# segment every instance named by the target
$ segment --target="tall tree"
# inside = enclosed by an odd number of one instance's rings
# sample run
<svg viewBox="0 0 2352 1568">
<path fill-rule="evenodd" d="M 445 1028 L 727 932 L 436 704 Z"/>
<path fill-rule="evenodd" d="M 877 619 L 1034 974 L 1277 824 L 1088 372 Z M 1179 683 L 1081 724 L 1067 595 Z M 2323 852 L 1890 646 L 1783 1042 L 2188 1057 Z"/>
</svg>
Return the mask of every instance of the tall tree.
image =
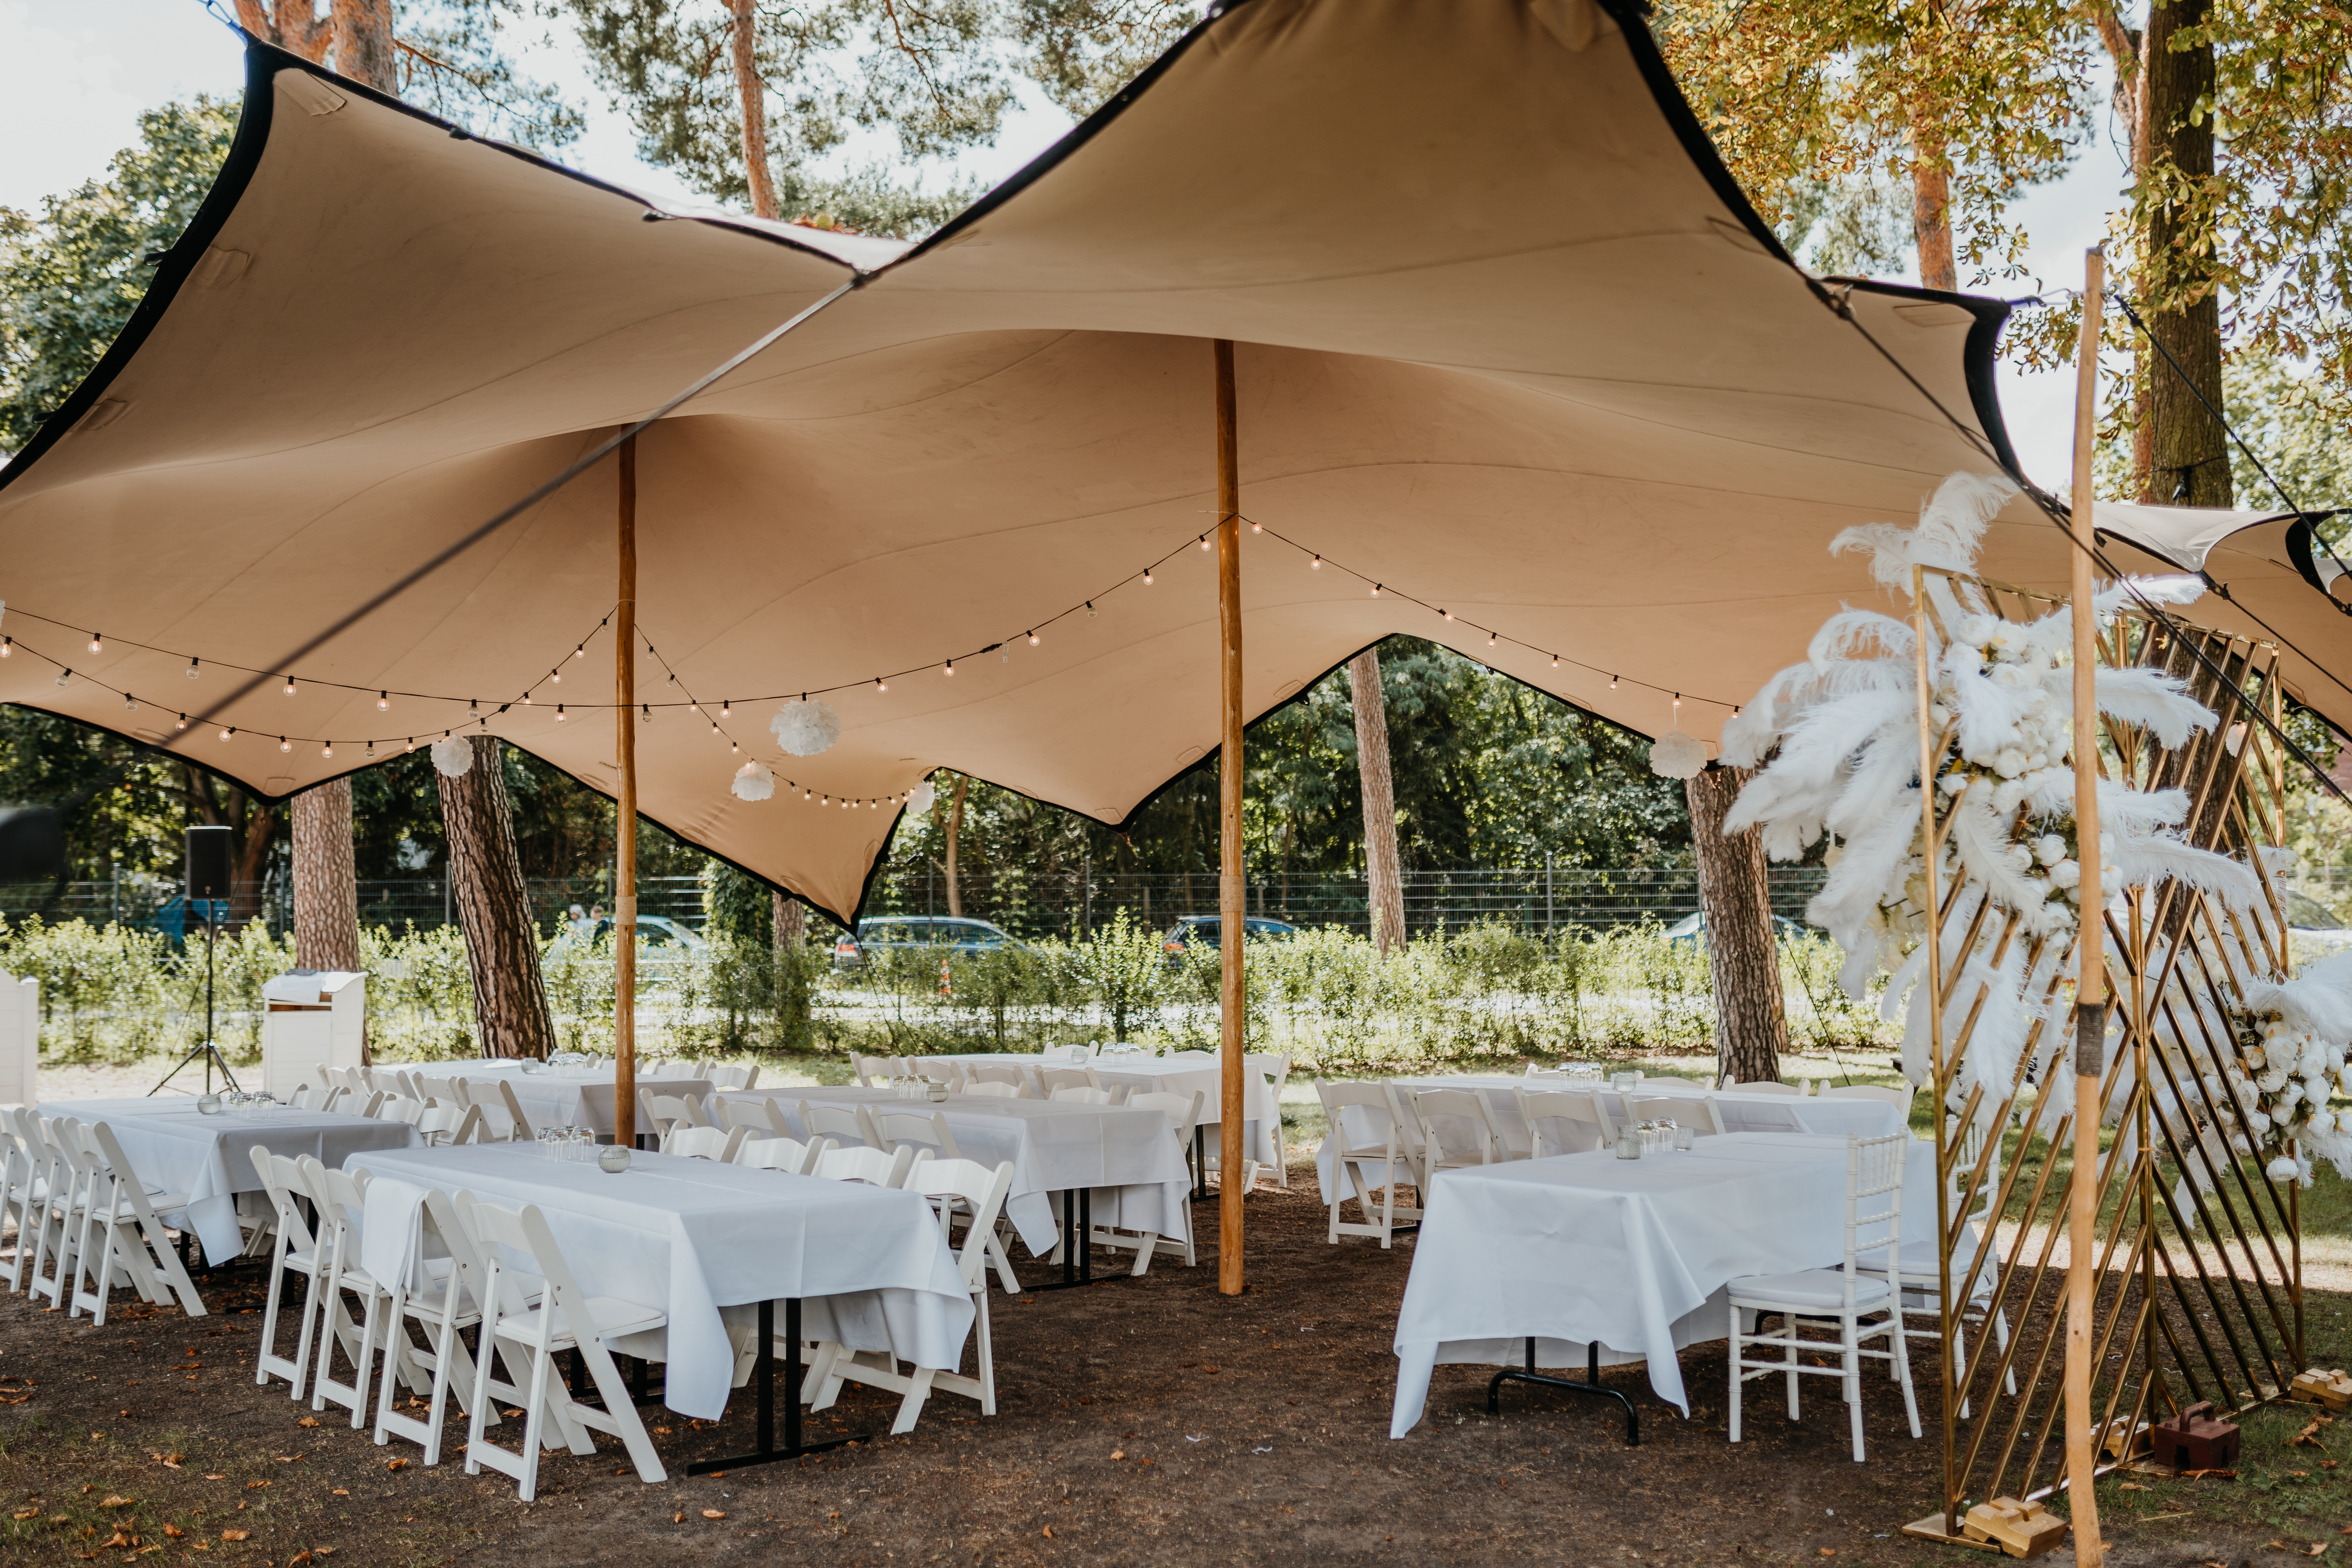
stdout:
<svg viewBox="0 0 2352 1568">
<path fill-rule="evenodd" d="M 453 900 L 466 940 L 480 1047 L 485 1057 L 544 1058 L 555 1043 L 533 922 L 530 915 L 506 782 L 502 743 L 495 737 L 478 733 L 469 738 L 472 763 L 458 778 L 436 773 L 447 839 Z"/>
<path fill-rule="evenodd" d="M 1383 957 L 1402 947 L 1406 941 L 1401 866 L 1384 690 L 1377 646 L 1362 652 L 1350 661 L 1348 673 L 1357 740 L 1357 757 L 1363 811 L 1364 852 L 1372 937 L 1377 949 Z"/>
<path fill-rule="evenodd" d="M 1721 825 L 1753 771 L 1711 765 L 1685 781 L 1716 1007 L 1717 1075 L 1731 1075 L 1738 1081 L 1777 1081 L 1788 1034 L 1764 854 L 1759 828 L 1727 837 Z"/>
</svg>

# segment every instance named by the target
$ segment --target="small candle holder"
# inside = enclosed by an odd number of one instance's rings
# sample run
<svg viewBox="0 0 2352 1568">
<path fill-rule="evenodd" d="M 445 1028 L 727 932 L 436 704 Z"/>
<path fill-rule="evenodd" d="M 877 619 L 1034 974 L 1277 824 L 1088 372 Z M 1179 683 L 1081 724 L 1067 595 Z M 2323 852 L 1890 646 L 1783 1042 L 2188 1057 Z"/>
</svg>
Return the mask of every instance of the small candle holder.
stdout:
<svg viewBox="0 0 2352 1568">
<path fill-rule="evenodd" d="M 625 1145 L 615 1144 L 600 1149 L 596 1157 L 599 1167 L 607 1173 L 618 1173 L 627 1171 L 631 1164 L 631 1150 Z"/>
<path fill-rule="evenodd" d="M 197 1097 L 195 1103 L 198 1113 L 207 1116 L 216 1116 L 221 1113 L 223 1103 L 221 1098 L 215 1094 L 207 1093 Z"/>
</svg>

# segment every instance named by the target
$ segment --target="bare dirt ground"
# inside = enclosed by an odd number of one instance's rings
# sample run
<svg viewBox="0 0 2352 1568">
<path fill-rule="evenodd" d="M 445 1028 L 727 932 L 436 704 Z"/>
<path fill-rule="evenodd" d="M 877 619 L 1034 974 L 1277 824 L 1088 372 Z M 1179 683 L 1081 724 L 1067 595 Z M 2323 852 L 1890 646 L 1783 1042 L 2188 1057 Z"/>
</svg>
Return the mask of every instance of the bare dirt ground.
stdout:
<svg viewBox="0 0 2352 1568">
<path fill-rule="evenodd" d="M 334 1410 L 317 1415 L 251 1374 L 263 1280 L 251 1265 L 202 1281 L 216 1315 L 197 1320 L 123 1304 L 104 1329 L 0 1296 L 0 1562 L 139 1560 L 254 1564 L 425 1564 L 533 1553 L 547 1562 L 919 1563 L 1664 1563 L 1907 1564 L 1981 1561 L 1898 1534 L 1932 1506 L 1938 1447 L 1909 1438 L 1891 1384 L 1867 1382 L 1870 1462 L 1853 1464 L 1833 1384 L 1808 1390 L 1807 1420 L 1791 1426 L 1769 1398 L 1751 1403 L 1747 1442 L 1725 1440 L 1721 1347 L 1685 1352 L 1692 1420 L 1651 1399 L 1639 1366 L 1603 1374 L 1641 1402 L 1643 1444 L 1626 1448 L 1615 1418 L 1560 1395 L 1507 1388 L 1499 1418 L 1486 1415 L 1484 1369 L 1440 1367 L 1424 1424 L 1402 1442 L 1387 1437 L 1395 1363 L 1389 1344 L 1412 1254 L 1357 1239 L 1328 1247 L 1307 1169 L 1290 1192 L 1249 1198 L 1251 1289 L 1236 1299 L 1217 1295 L 1213 1260 L 1073 1291 L 993 1300 L 1001 1415 L 984 1421 L 968 1400 L 936 1395 L 918 1430 L 800 1462 L 693 1479 L 674 1477 L 689 1461 L 749 1447 L 749 1400 L 717 1426 L 646 1410 L 672 1481 L 640 1484 L 608 1440 L 594 1459 L 549 1456 L 533 1504 L 496 1474 L 468 1478 L 454 1458 L 426 1470 L 409 1444 L 377 1448 Z M 2318 1451 L 2286 1447 L 2308 1413 L 2278 1409 L 2251 1418 L 2238 1480 L 2100 1486 L 2116 1568 L 2341 1559 L 2352 1489 Z M 896 1399 L 854 1390 L 814 1431 L 886 1430 Z M 2313 1345 L 2331 1365 L 2344 1359 L 2347 1299 L 2313 1294 Z M 1918 1359 L 1923 1391 L 1936 1377 L 1929 1352 Z"/>
</svg>

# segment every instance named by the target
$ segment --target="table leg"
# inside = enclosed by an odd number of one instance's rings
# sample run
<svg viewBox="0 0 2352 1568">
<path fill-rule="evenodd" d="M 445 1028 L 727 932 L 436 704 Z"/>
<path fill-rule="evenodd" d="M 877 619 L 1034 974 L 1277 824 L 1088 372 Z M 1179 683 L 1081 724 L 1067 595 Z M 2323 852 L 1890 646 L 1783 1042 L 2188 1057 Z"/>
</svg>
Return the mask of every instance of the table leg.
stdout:
<svg viewBox="0 0 2352 1568">
<path fill-rule="evenodd" d="M 760 1301 L 757 1317 L 758 1348 L 752 1379 L 756 1388 L 756 1449 L 747 1454 L 698 1462 L 686 1467 L 687 1475 L 701 1475 L 759 1464 L 782 1461 L 834 1449 L 862 1439 L 845 1437 L 804 1444 L 800 1417 L 800 1386 L 803 1371 L 800 1350 L 802 1304 L 799 1299 L 786 1299 L 785 1427 L 783 1447 L 774 1446 L 775 1375 L 773 1301 Z"/>
<path fill-rule="evenodd" d="M 1597 1341 L 1588 1342 L 1588 1378 L 1581 1383 L 1540 1374 L 1536 1368 L 1536 1338 L 1529 1335 L 1526 1340 L 1526 1364 L 1524 1370 L 1506 1368 L 1490 1380 L 1487 1397 L 1488 1414 L 1499 1414 L 1499 1388 L 1507 1380 L 1613 1400 L 1622 1406 L 1626 1418 L 1626 1446 L 1639 1446 L 1638 1414 L 1631 1398 L 1622 1392 L 1603 1386 L 1600 1381 Z"/>
<path fill-rule="evenodd" d="M 1091 1188 L 1063 1192 L 1063 1256 L 1062 1278 L 1057 1281 L 1028 1287 L 1024 1294 L 1087 1287 L 1094 1283 L 1091 1262 Z M 1126 1274 L 1118 1278 L 1133 1278 Z"/>
<path fill-rule="evenodd" d="M 1205 1184 L 1205 1131 L 1202 1126 L 1196 1124 L 1193 1131 L 1193 1152 L 1192 1169 L 1195 1179 L 1193 1195 L 1194 1201 L 1203 1201 L 1209 1196 Z"/>
</svg>

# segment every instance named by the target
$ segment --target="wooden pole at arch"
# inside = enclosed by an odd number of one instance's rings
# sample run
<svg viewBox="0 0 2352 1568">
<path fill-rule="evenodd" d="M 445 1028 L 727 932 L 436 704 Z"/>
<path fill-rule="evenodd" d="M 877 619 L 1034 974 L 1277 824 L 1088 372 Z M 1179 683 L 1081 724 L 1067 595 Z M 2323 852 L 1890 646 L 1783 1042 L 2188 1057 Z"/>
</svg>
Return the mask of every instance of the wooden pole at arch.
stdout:
<svg viewBox="0 0 2352 1568">
<path fill-rule="evenodd" d="M 615 616 L 615 737 L 617 781 L 615 908 L 615 1142 L 625 1147 L 635 1142 L 635 1113 L 634 1022 L 636 900 L 635 835 L 637 810 L 633 720 L 635 705 L 635 605 L 636 587 L 636 439 L 631 436 L 618 448 L 619 487 L 617 515 L 617 604 Z"/>
<path fill-rule="evenodd" d="M 1222 1050 L 1221 1054 L 1219 1289 L 1227 1295 L 1244 1290 L 1244 1202 L 1247 1165 L 1244 1096 L 1245 1061 L 1244 961 L 1243 760 L 1244 740 L 1239 510 L 1234 347 L 1228 340 L 1214 340 L 1213 345 L 1218 479 L 1217 563 L 1221 653 L 1220 897 Z"/>
</svg>

